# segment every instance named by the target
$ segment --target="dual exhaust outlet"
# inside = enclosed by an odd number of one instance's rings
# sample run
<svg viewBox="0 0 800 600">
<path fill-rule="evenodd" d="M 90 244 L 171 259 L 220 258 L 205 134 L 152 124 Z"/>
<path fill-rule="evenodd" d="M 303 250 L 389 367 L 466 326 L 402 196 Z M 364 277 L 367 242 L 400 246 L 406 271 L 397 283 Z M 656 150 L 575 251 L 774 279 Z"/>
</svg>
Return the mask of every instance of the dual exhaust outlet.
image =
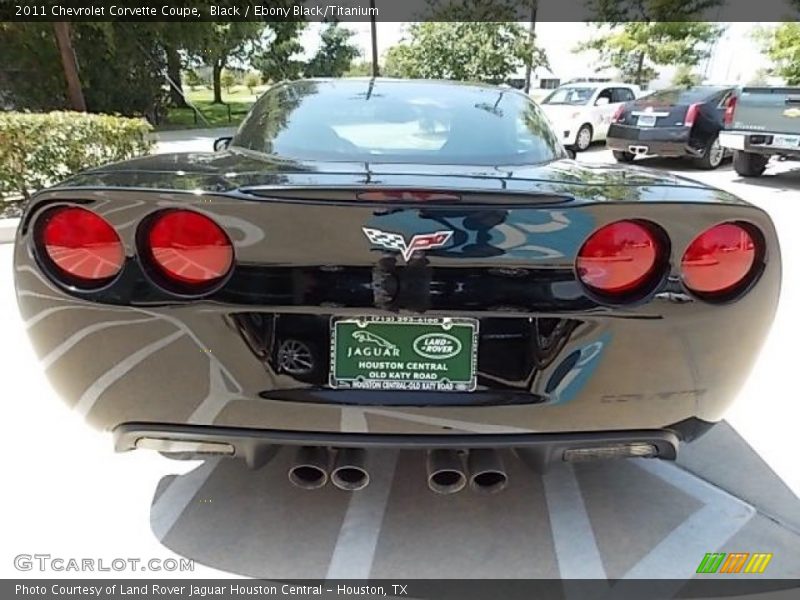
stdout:
<svg viewBox="0 0 800 600">
<path fill-rule="evenodd" d="M 289 479 L 294 485 L 303 489 L 316 489 L 324 487 L 329 479 L 337 488 L 348 491 L 356 491 L 365 488 L 369 483 L 370 479 L 369 474 L 365 467 L 366 458 L 364 449 L 345 448 L 335 451 L 335 458 L 331 469 L 331 451 L 321 447 L 300 447 L 296 453 L 295 462 L 288 472 Z"/>
<path fill-rule="evenodd" d="M 468 486 L 476 492 L 491 494 L 503 490 L 509 481 L 499 453 L 491 449 L 476 449 L 466 453 L 447 449 L 434 449 L 427 452 L 426 465 L 428 486 L 433 492 L 444 495 L 456 493 Z M 330 481 L 337 488 L 348 491 L 357 491 L 366 487 L 371 480 L 366 465 L 366 452 L 362 449 L 349 448 L 334 450 L 318 447 L 302 447 L 297 450 L 294 462 L 288 472 L 289 479 L 295 486 L 308 490 L 322 488 Z"/>
</svg>

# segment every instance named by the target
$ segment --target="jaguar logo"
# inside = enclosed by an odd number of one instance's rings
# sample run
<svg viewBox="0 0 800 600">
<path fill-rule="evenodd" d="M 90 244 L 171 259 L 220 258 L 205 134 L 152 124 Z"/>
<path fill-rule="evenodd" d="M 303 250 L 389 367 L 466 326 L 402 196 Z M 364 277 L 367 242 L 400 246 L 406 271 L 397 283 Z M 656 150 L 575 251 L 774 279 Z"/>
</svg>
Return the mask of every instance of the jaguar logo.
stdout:
<svg viewBox="0 0 800 600">
<path fill-rule="evenodd" d="M 368 331 L 354 331 L 351 336 L 357 341 L 362 343 L 373 344 L 380 348 L 384 348 L 393 350 L 397 349 L 397 346 L 384 338 L 378 335 Z"/>
<path fill-rule="evenodd" d="M 362 230 L 372 244 L 385 249 L 399 251 L 406 262 L 410 260 L 415 251 L 422 250 L 428 250 L 445 246 L 453 235 L 453 231 L 447 230 L 423 234 L 416 234 L 407 243 L 403 235 L 396 233 L 383 231 L 378 229 L 363 227 Z"/>
<path fill-rule="evenodd" d="M 374 333 L 367 331 L 359 330 L 352 332 L 352 338 L 359 344 L 355 346 L 348 346 L 346 356 L 349 358 L 353 357 L 360 358 L 396 358 L 400 356 L 400 348 L 390 341 Z"/>
</svg>

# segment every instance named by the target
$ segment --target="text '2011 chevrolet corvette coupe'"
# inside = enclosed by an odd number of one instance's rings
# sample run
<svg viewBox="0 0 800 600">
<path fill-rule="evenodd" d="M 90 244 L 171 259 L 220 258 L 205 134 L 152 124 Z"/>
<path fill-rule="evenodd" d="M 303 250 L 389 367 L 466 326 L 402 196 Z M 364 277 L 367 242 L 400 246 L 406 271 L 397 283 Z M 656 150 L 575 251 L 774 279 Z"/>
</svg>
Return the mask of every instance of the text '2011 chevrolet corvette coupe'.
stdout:
<svg viewBox="0 0 800 600">
<path fill-rule="evenodd" d="M 774 316 L 780 287 L 780 256 L 774 226 L 765 212 L 723 191 L 678 177 L 623 165 L 586 165 L 570 160 L 536 104 L 515 90 L 477 85 L 373 79 L 298 81 L 274 86 L 258 100 L 227 148 L 217 152 L 155 155 L 92 169 L 35 195 L 25 210 L 15 248 L 15 273 L 19 304 L 33 343 L 55 388 L 90 424 L 114 432 L 117 449 L 152 448 L 172 455 L 232 455 L 259 467 L 282 445 L 298 447 L 289 478 L 304 488 L 320 487 L 329 480 L 342 489 L 360 489 L 369 481 L 368 449 L 387 446 L 427 450 L 429 485 L 437 492 L 502 489 L 507 480 L 498 449 L 509 448 L 540 469 L 553 462 L 632 456 L 674 459 L 680 442 L 692 440 L 720 419 L 747 375 Z"/>
</svg>

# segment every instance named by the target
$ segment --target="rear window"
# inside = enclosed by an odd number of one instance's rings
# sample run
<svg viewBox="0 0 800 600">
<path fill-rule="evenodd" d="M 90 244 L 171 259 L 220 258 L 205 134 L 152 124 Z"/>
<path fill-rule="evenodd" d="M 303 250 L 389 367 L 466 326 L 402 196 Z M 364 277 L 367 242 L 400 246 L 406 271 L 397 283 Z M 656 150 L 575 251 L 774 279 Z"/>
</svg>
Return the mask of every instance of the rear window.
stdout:
<svg viewBox="0 0 800 600">
<path fill-rule="evenodd" d="M 556 90 L 542 101 L 543 104 L 556 104 L 579 105 L 584 105 L 588 103 L 596 89 L 595 87 L 564 87 Z"/>
<path fill-rule="evenodd" d="M 234 138 L 232 146 L 291 159 L 451 164 L 525 164 L 549 161 L 563 156 L 563 151 L 539 108 L 525 96 L 513 90 L 429 83 L 356 80 L 302 81 L 279 85 L 266 92 L 256 103 Z"/>
<path fill-rule="evenodd" d="M 698 102 L 702 102 L 706 101 L 722 91 L 723 88 L 697 87 L 695 88 L 677 88 L 661 90 L 648 95 L 645 99 L 648 102 L 652 101 L 659 104 L 678 105 L 686 105 Z"/>
</svg>

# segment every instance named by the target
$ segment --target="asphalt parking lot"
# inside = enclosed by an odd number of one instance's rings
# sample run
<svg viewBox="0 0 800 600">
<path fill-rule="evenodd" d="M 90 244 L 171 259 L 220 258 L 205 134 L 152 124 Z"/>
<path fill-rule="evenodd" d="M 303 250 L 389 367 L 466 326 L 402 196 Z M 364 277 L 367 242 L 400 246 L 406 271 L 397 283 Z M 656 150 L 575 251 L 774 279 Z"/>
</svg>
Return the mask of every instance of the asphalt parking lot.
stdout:
<svg viewBox="0 0 800 600">
<path fill-rule="evenodd" d="M 513 455 L 505 456 L 511 483 L 503 493 L 487 497 L 466 491 L 452 496 L 438 496 L 427 490 L 421 453 L 382 451 L 370 454 L 372 485 L 352 495 L 331 487 L 309 492 L 294 488 L 287 480 L 288 451 L 259 471 L 249 471 L 237 461 L 180 462 L 145 453 L 113 454 L 108 436 L 90 431 L 54 397 L 26 340 L 24 323 L 18 318 L 11 274 L 11 245 L 0 245 L 0 309 L 4 324 L 0 351 L 8 427 L 3 439 L 7 479 L 17 483 L 1 500 L 6 541 L 0 561 L 0 576 L 42 576 L 39 572 L 17 573 L 12 557 L 24 551 L 66 556 L 192 557 L 197 564 L 193 572 L 168 576 L 214 577 L 243 575 L 268 578 L 539 577 L 586 578 L 690 578 L 706 552 L 771 552 L 770 577 L 800 578 L 800 470 L 792 451 L 800 411 L 792 374 L 800 323 L 795 307 L 800 304 L 800 242 L 794 232 L 800 213 L 800 163 L 775 163 L 760 180 L 744 181 L 727 164 L 713 172 L 697 171 L 678 161 L 646 159 L 638 164 L 670 171 L 726 189 L 766 209 L 775 221 L 782 245 L 784 281 L 776 323 L 745 388 L 725 422 L 695 444 L 685 447 L 677 464 L 642 459 L 558 467 L 541 476 L 526 469 Z M 161 144 L 161 151 L 208 147 L 214 132 Z M 600 146 L 578 156 L 580 161 L 610 162 L 611 154 Z"/>
</svg>

